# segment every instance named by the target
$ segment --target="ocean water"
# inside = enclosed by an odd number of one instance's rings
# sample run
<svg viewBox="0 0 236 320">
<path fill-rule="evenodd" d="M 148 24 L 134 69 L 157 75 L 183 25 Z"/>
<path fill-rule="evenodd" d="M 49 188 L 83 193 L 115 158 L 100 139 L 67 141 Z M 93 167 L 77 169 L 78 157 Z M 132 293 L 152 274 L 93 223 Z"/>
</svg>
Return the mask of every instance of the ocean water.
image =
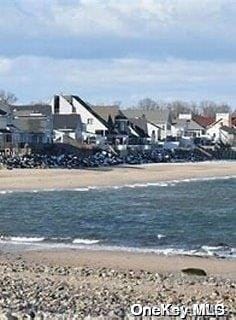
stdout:
<svg viewBox="0 0 236 320">
<path fill-rule="evenodd" d="M 222 179 L 197 179 L 148 184 L 130 185 L 123 187 L 99 188 L 82 188 L 71 190 L 52 190 L 24 192 L 16 192 L 0 191 L 0 250 L 18 250 L 58 248 L 63 247 L 113 250 L 120 250 L 150 252 L 165 254 L 206 255 L 230 258 L 236 258 L 236 178 L 227 177 Z"/>
</svg>

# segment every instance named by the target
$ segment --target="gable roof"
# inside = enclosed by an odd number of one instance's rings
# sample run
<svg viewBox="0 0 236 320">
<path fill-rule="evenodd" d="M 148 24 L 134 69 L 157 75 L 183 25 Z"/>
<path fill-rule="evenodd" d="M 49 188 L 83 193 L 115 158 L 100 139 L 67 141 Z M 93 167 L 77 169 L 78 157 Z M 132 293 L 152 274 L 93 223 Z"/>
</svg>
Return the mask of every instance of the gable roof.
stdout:
<svg viewBox="0 0 236 320">
<path fill-rule="evenodd" d="M 69 103 L 72 103 L 71 100 L 73 98 L 78 102 L 85 108 L 95 117 L 106 127 L 108 128 L 108 125 L 106 121 L 98 114 L 93 110 L 92 106 L 87 103 L 78 96 L 73 95 L 71 96 L 62 96 L 66 98 Z"/>
<path fill-rule="evenodd" d="M 81 118 L 79 114 L 54 114 L 53 117 L 53 129 L 67 129 L 76 130 L 79 125 L 82 126 Z"/>
<path fill-rule="evenodd" d="M 113 123 L 115 122 L 115 118 L 118 116 L 124 116 L 124 114 L 120 111 L 119 106 L 114 105 L 112 106 L 92 106 L 92 108 L 96 114 L 98 114 L 104 121 L 108 122 L 110 117 L 112 119 Z"/>
<path fill-rule="evenodd" d="M 129 121 L 132 128 L 137 132 L 140 137 L 149 137 L 148 132 L 147 124 L 147 120 L 143 117 L 141 118 L 130 118 Z"/>
<path fill-rule="evenodd" d="M 209 126 L 210 125 L 215 122 L 215 119 L 212 117 L 207 117 L 200 115 L 194 115 L 193 114 L 192 119 L 196 122 L 201 126 L 205 128 Z"/>
<path fill-rule="evenodd" d="M 127 118 L 132 118 L 141 117 L 145 116 L 148 121 L 155 124 L 162 123 L 167 123 L 169 120 L 170 114 L 169 110 L 165 109 L 146 110 L 142 109 L 128 109 L 126 110 L 122 110 L 124 114 Z"/>
<path fill-rule="evenodd" d="M 184 128 L 188 130 L 202 130 L 204 127 L 198 124 L 198 123 L 191 119 L 190 120 L 186 119 L 176 119 L 173 123 L 174 127 L 179 128 Z"/>
</svg>

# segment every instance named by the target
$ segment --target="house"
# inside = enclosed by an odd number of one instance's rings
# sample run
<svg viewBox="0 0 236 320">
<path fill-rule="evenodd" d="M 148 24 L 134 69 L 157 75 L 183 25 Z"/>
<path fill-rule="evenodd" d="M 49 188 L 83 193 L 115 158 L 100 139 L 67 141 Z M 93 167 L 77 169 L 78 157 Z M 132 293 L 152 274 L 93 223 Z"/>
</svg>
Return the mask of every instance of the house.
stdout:
<svg viewBox="0 0 236 320">
<path fill-rule="evenodd" d="M 107 122 L 96 113 L 93 109 L 91 105 L 84 101 L 80 97 L 73 95 L 55 95 L 51 103 L 52 107 L 52 114 L 78 114 L 80 115 L 84 130 L 83 133 L 84 140 L 97 136 L 101 137 L 105 137 L 108 132 L 108 126 Z"/>
<path fill-rule="evenodd" d="M 236 128 L 232 128 L 227 126 L 222 126 L 219 131 L 220 131 L 219 135 L 219 139 L 224 145 L 236 148 Z"/>
<path fill-rule="evenodd" d="M 53 127 L 51 109 L 51 105 L 37 104 L 32 105 L 14 105 L 10 106 L 11 124 L 14 129 L 13 137 L 12 137 L 14 145 L 16 145 L 20 148 L 22 148 L 26 145 L 52 143 L 53 131 Z"/>
<path fill-rule="evenodd" d="M 95 113 L 102 119 L 106 122 L 108 128 L 108 132 L 106 133 L 108 141 L 111 144 L 117 144 L 115 145 L 122 144 L 120 145 L 128 144 L 128 142 L 130 135 L 132 135 L 129 124 L 129 121 L 122 111 L 119 108 L 119 106 L 114 105 L 112 106 L 93 106 L 92 108 Z"/>
<path fill-rule="evenodd" d="M 152 142 L 157 142 L 163 140 L 164 140 L 169 136 L 171 135 L 171 119 L 170 112 L 167 110 L 154 110 L 134 109 L 128 109 L 123 111 L 126 117 L 130 119 L 145 119 L 147 123 L 147 132 L 149 137 Z"/>
<path fill-rule="evenodd" d="M 161 128 L 148 121 L 145 116 L 141 116 L 143 117 L 139 117 L 129 118 L 129 122 L 131 130 L 134 130 L 133 134 L 138 137 L 139 137 L 140 144 L 145 144 L 143 143 L 149 144 L 153 144 L 158 143 L 159 140 L 161 140 Z"/>
<path fill-rule="evenodd" d="M 196 121 L 192 115 L 193 114 L 179 114 L 179 117 L 172 122 L 172 136 L 178 138 L 182 137 L 197 138 L 201 137 L 205 135 L 206 131 L 203 125 L 201 125 Z"/>
<path fill-rule="evenodd" d="M 89 104 L 83 100 L 79 97 L 74 95 L 55 95 L 51 103 L 52 107 L 53 114 L 76 114 L 80 115 L 81 120 L 83 128 L 82 136 L 84 142 L 91 143 L 102 144 L 107 143 L 117 145 L 122 144 L 120 145 L 129 144 L 129 138 L 135 136 L 135 130 L 132 129 L 127 118 L 117 105 L 105 106 L 93 106 Z"/>
<path fill-rule="evenodd" d="M 72 139 L 77 141 L 82 142 L 82 137 L 83 127 L 80 115 L 78 114 L 54 114 L 53 117 L 53 126 L 54 138 L 54 142 L 61 142 L 61 143 L 65 142 L 65 138 L 68 137 Z"/>
<path fill-rule="evenodd" d="M 231 118 L 229 113 L 217 113 L 215 119 L 215 121 L 210 124 L 207 128 L 206 132 L 209 137 L 215 142 L 220 140 L 220 130 L 222 126 L 231 127 Z"/>
</svg>

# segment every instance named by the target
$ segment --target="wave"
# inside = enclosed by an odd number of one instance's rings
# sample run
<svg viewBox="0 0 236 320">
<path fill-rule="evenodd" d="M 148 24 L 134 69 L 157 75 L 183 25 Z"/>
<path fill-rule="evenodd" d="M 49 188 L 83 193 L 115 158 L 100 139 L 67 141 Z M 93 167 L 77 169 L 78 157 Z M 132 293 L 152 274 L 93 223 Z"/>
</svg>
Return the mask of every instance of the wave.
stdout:
<svg viewBox="0 0 236 320">
<path fill-rule="evenodd" d="M 82 239 L 75 239 L 71 242 L 74 244 L 85 244 L 87 245 L 96 244 L 100 242 L 100 240 L 96 240 Z"/>
<path fill-rule="evenodd" d="M 1 242 L 5 241 L 6 242 L 26 243 L 30 243 L 41 242 L 45 240 L 45 238 L 43 237 L 16 237 L 12 236 L 14 237 L 1 236 L 0 239 Z"/>
<path fill-rule="evenodd" d="M 83 249 L 95 251 L 114 251 L 136 253 L 150 253 L 159 255 L 170 256 L 186 256 L 209 257 L 223 258 L 232 259 L 236 259 L 236 248 L 233 248 L 226 245 L 212 246 L 204 245 L 199 248 L 195 249 L 182 248 L 174 247 L 161 247 L 151 248 L 133 247 L 110 245 L 101 244 L 101 240 L 89 239 L 85 239 L 79 238 L 73 239 L 68 237 L 60 238 L 52 238 L 48 239 L 43 237 L 5 237 L 1 236 L 0 239 L 0 246 L 2 243 L 2 250 L 4 250 L 4 245 L 8 244 L 7 251 L 12 245 L 12 248 L 20 246 L 22 250 L 32 250 L 71 249 Z M 158 239 L 165 237 L 165 235 L 157 234 Z"/>
</svg>

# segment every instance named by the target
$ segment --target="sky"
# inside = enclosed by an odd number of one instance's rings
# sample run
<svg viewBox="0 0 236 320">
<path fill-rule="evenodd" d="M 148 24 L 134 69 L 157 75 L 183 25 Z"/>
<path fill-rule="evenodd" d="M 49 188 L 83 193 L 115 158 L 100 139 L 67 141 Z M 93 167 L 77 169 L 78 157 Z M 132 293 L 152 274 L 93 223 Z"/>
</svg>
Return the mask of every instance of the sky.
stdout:
<svg viewBox="0 0 236 320">
<path fill-rule="evenodd" d="M 75 94 L 89 102 L 107 104 L 121 102 L 123 106 L 131 106 L 136 104 L 138 100 L 148 97 L 158 100 L 166 101 L 181 100 L 198 102 L 204 100 L 228 103 L 235 107 L 236 99 L 236 0 L 0 0 L 0 88 L 14 93 L 18 98 L 20 103 L 29 103 L 33 101 L 47 101 L 56 93 Z"/>
</svg>

